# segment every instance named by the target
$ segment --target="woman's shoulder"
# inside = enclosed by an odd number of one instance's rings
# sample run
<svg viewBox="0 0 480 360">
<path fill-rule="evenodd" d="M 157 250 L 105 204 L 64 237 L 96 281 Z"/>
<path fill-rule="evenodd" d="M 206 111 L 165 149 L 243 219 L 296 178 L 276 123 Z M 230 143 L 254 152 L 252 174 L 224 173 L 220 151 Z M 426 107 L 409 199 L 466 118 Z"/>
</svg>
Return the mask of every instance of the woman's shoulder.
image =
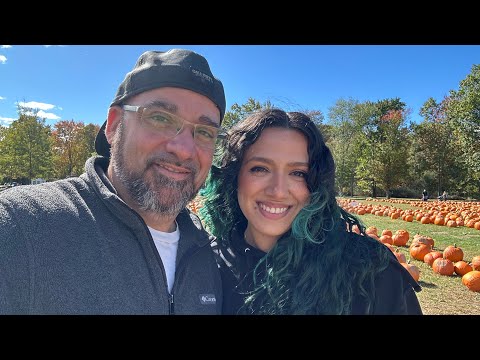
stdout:
<svg viewBox="0 0 480 360">
<path fill-rule="evenodd" d="M 369 253 L 377 258 L 372 260 L 375 266 L 378 266 L 383 269 L 376 274 L 375 287 L 375 300 L 374 313 L 379 314 L 408 314 L 421 315 L 422 311 L 416 293 L 422 290 L 421 286 L 417 282 L 410 273 L 398 260 L 391 250 L 379 241 L 370 237 L 355 234 L 355 239 L 369 250 L 363 254 Z"/>
<path fill-rule="evenodd" d="M 421 287 L 401 263 L 400 264 L 393 254 L 386 269 L 379 274 L 375 283 L 375 314 L 393 314 L 416 315 L 422 315 L 421 307 L 418 299 L 416 293 L 422 290 Z"/>
</svg>

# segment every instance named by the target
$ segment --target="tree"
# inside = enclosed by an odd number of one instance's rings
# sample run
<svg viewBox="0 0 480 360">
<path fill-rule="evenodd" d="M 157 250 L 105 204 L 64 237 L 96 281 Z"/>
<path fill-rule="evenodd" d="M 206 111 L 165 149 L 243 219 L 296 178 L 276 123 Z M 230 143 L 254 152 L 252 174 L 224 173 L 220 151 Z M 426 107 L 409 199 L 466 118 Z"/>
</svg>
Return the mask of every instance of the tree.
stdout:
<svg viewBox="0 0 480 360">
<path fill-rule="evenodd" d="M 456 125 L 455 129 L 459 132 L 457 153 L 459 160 L 465 164 L 466 173 L 464 185 L 467 191 L 471 192 L 477 196 L 480 196 L 480 163 L 478 160 L 480 157 L 480 65 L 473 65 L 471 72 L 465 79 L 461 81 L 458 91 L 450 90 L 450 101 L 447 108 L 445 109 L 446 117 Z"/>
<path fill-rule="evenodd" d="M 330 132 L 330 138 L 328 143 L 335 161 L 336 167 L 336 181 L 337 191 L 340 196 L 347 194 L 353 196 L 354 192 L 356 169 L 356 162 L 360 155 L 360 129 L 355 119 L 355 110 L 358 105 L 358 101 L 353 99 L 339 99 L 329 110 L 328 116 L 331 127 Z"/>
<path fill-rule="evenodd" d="M 94 145 L 95 139 L 97 134 L 100 129 L 100 126 L 95 124 L 88 124 L 84 126 L 82 133 L 82 138 L 83 146 L 85 150 L 88 155 L 86 158 L 95 154 L 96 154 L 95 148 Z"/>
<path fill-rule="evenodd" d="M 10 131 L 8 127 L 0 125 L 0 176 L 3 180 L 2 183 L 7 180 L 11 181 L 12 177 L 10 176 L 12 175 L 10 165 L 7 142 L 8 142 L 7 132 Z"/>
<path fill-rule="evenodd" d="M 368 101 L 357 106 L 355 110 L 359 128 L 362 134 L 361 153 L 356 170 L 359 180 L 359 187 L 365 190 L 370 186 L 372 198 L 377 196 L 377 186 L 383 188 L 388 199 L 392 189 L 405 184 L 408 166 L 406 152 L 408 145 L 408 129 L 405 124 L 409 112 L 406 108 L 406 104 L 398 98 L 393 99 L 386 99 L 375 102 Z"/>
<path fill-rule="evenodd" d="M 17 180 L 24 179 L 23 182 L 39 177 L 48 178 L 50 174 L 51 167 L 50 134 L 50 127 L 45 124 L 45 120 L 38 117 L 38 111 L 20 106 L 18 107 L 19 119 L 14 121 L 5 133 L 2 143 L 2 166 L 8 178 Z"/>
<path fill-rule="evenodd" d="M 412 141 L 412 151 L 411 156 L 416 178 L 424 178 L 427 187 L 429 186 L 428 179 L 432 173 L 436 180 L 435 188 L 439 196 L 447 187 L 451 192 L 454 183 L 451 179 L 456 177 L 456 175 L 462 175 L 462 171 L 456 158 L 455 142 L 455 129 L 453 123 L 446 117 L 446 109 L 450 101 L 450 97 L 446 97 L 438 104 L 433 98 L 429 98 L 420 109 L 419 113 L 425 120 L 421 123 L 416 125 L 412 123 L 412 130 L 414 134 Z M 419 184 L 418 192 L 424 186 Z"/>
<path fill-rule="evenodd" d="M 62 178 L 79 175 L 83 172 L 86 159 L 95 154 L 94 143 L 95 136 L 100 127 L 96 125 L 90 124 L 86 126 L 81 122 L 75 122 L 73 119 L 68 121 L 64 120 L 56 123 L 52 132 L 52 138 L 54 157 L 54 164 L 55 174 L 57 178 Z"/>
<path fill-rule="evenodd" d="M 251 113 L 265 108 L 271 108 L 272 106 L 269 101 L 265 102 L 263 105 L 258 101 L 250 97 L 245 104 L 241 105 L 234 103 L 231 107 L 231 111 L 226 111 L 224 118 L 222 122 L 222 127 L 225 129 L 229 129 L 237 123 L 243 119 Z"/>
</svg>

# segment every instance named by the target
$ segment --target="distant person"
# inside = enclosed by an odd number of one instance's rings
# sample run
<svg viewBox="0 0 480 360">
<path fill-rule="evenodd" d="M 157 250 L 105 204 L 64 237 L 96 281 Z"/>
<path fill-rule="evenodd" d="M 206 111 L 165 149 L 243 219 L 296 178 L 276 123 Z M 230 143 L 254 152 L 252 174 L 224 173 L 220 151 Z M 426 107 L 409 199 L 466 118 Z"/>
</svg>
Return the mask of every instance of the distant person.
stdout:
<svg viewBox="0 0 480 360">
<path fill-rule="evenodd" d="M 357 234 L 352 229 L 360 224 L 357 219 L 342 209 L 337 203 L 335 195 L 335 165 L 332 155 L 316 125 L 307 115 L 299 112 L 286 112 L 279 109 L 268 109 L 253 114 L 240 122 L 228 132 L 227 139 L 218 167 L 214 166 L 202 192 L 204 203 L 199 212 L 206 226 L 217 239 L 213 244 L 222 275 L 223 285 L 223 314 L 317 315 L 322 314 L 423 314 L 415 292 L 421 288 L 386 246 L 370 237 Z"/>
<path fill-rule="evenodd" d="M 443 201 L 447 201 L 447 192 L 445 191 L 443 191 L 442 197 Z"/>
<path fill-rule="evenodd" d="M 222 133 L 220 125 L 225 113 L 226 103 L 223 85 L 212 73 L 206 58 L 190 50 L 174 49 L 167 51 L 147 51 L 140 56 L 132 71 L 126 74 L 108 110 L 107 118 L 96 138 L 95 147 L 98 155 L 87 160 L 84 175 L 42 184 L 18 187 L 3 191 L 0 196 L 0 314 L 220 314 L 222 305 L 221 278 L 210 244 L 209 235 L 203 228 L 198 217 L 185 207 L 196 195 L 206 178 L 212 162 L 217 137 Z"/>
<path fill-rule="evenodd" d="M 422 193 L 422 200 L 424 201 L 428 201 L 428 193 L 426 189 L 424 189 Z"/>
</svg>

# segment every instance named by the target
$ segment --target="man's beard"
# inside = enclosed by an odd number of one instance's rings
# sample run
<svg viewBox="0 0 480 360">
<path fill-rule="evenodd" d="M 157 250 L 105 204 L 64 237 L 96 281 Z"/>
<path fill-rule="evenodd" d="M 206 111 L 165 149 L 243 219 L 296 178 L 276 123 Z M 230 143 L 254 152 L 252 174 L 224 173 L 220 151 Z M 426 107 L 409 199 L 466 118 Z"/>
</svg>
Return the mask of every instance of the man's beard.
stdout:
<svg viewBox="0 0 480 360">
<path fill-rule="evenodd" d="M 111 145 L 111 165 L 116 176 L 127 191 L 131 199 L 136 202 L 139 208 L 143 211 L 156 213 L 162 216 L 177 216 L 180 211 L 185 208 L 190 201 L 194 199 L 199 189 L 194 189 L 194 179 L 197 172 L 197 167 L 192 164 L 181 164 L 181 166 L 186 167 L 191 171 L 190 175 L 187 179 L 179 181 L 173 180 L 166 176 L 155 171 L 149 172 L 154 175 L 149 182 L 147 178 L 147 170 L 159 162 L 170 163 L 179 166 L 178 160 L 177 160 L 167 153 L 159 154 L 148 158 L 144 170 L 138 171 L 128 170 L 128 166 L 125 159 L 124 153 L 121 148 L 124 143 L 124 137 L 123 122 L 121 122 L 118 127 Z"/>
</svg>

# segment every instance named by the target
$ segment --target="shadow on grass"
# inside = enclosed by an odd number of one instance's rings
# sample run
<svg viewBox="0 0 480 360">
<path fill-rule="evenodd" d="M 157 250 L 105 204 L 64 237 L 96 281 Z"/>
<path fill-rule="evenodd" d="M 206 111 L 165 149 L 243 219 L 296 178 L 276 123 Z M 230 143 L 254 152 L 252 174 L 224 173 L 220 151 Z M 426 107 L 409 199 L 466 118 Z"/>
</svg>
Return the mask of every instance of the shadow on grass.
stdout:
<svg viewBox="0 0 480 360">
<path fill-rule="evenodd" d="M 438 286 L 437 285 L 432 283 L 426 282 L 420 280 L 418 283 L 421 287 L 430 288 L 438 288 Z"/>
</svg>

